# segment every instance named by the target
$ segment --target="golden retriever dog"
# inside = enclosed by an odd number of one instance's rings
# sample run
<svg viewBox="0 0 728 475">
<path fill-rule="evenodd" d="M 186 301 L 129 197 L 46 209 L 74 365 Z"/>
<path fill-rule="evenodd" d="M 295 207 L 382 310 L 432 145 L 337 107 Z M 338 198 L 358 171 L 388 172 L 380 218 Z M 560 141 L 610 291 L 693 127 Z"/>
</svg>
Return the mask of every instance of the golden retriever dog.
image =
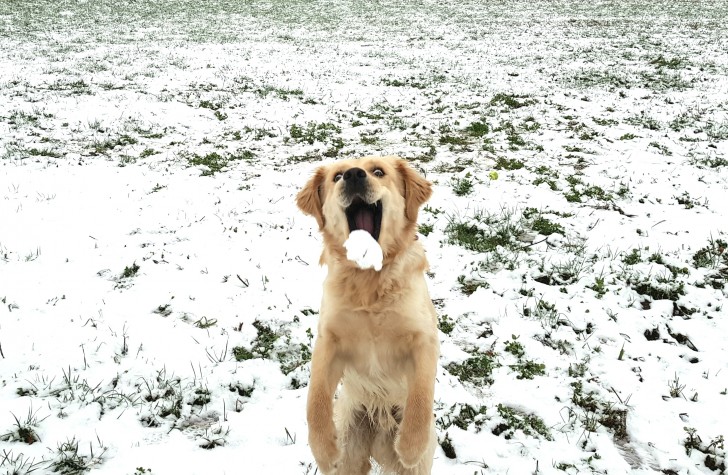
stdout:
<svg viewBox="0 0 728 475">
<path fill-rule="evenodd" d="M 314 346 L 307 406 L 310 447 L 321 472 L 326 475 L 362 475 L 370 473 L 372 458 L 387 473 L 416 475 L 430 474 L 436 445 L 433 410 L 436 370 L 439 353 L 439 343 L 435 311 L 428 293 L 424 273 L 428 267 L 423 248 L 416 236 L 416 223 L 419 207 L 432 195 L 431 185 L 402 159 L 392 156 L 341 160 L 319 168 L 297 196 L 297 205 L 304 213 L 315 217 L 323 237 L 324 247 L 320 262 L 328 267 L 323 292 L 317 338 Z M 352 230 L 368 231 L 383 249 L 383 265 L 380 271 L 359 268 L 356 263 L 348 260 L 344 244 Z"/>
</svg>

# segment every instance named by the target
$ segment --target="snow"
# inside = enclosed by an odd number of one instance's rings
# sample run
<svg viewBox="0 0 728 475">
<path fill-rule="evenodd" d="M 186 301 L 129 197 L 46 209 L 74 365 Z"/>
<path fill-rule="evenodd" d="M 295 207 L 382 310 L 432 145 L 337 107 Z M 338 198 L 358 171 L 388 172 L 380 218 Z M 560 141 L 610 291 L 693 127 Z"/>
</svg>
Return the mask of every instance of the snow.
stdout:
<svg viewBox="0 0 728 475">
<path fill-rule="evenodd" d="M 372 237 L 370 233 L 364 230 L 353 230 L 344 244 L 347 251 L 347 259 L 356 263 L 360 269 L 368 269 L 372 268 L 377 271 L 382 270 L 383 253 L 381 248 L 377 241 Z"/>
<path fill-rule="evenodd" d="M 725 462 L 728 333 L 726 225 L 728 221 L 728 45 L 723 29 L 726 2 L 409 2 L 175 2 L 36 2 L 0 5 L 0 257 L 0 473 L 50 473 L 78 443 L 78 462 L 94 474 L 316 473 L 306 439 L 305 399 L 325 269 L 318 266 L 322 242 L 315 220 L 296 209 L 295 196 L 317 167 L 341 157 L 396 154 L 405 157 L 433 183 L 433 198 L 419 211 L 419 236 L 431 265 L 426 277 L 440 323 L 441 354 L 435 401 L 438 439 L 451 441 L 455 459 L 438 448 L 432 473 L 448 475 L 523 473 L 720 473 L 706 466 L 707 456 Z M 475 382 L 458 373 L 459 366 L 476 357 L 492 362 L 488 381 Z M 370 268 L 381 258 L 370 238 L 355 243 Z M 548 438 L 521 421 L 534 415 L 548 431 Z M 472 189 L 459 194 L 453 184 L 470 181 Z M 693 429 L 696 447 L 685 449 Z"/>
</svg>

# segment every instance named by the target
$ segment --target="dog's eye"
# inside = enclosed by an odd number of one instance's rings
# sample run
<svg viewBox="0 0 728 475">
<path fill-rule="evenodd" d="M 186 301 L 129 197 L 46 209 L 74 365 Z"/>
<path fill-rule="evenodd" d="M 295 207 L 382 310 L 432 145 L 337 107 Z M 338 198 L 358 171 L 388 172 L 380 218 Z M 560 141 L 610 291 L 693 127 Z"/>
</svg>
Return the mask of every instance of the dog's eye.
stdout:
<svg viewBox="0 0 728 475">
<path fill-rule="evenodd" d="M 333 181 L 336 182 L 338 182 L 343 176 L 343 174 L 341 173 L 337 173 L 334 177 Z"/>
<path fill-rule="evenodd" d="M 384 171 L 378 168 L 376 169 L 374 169 L 372 173 L 373 173 L 374 176 L 379 177 L 383 177 L 384 175 Z"/>
</svg>

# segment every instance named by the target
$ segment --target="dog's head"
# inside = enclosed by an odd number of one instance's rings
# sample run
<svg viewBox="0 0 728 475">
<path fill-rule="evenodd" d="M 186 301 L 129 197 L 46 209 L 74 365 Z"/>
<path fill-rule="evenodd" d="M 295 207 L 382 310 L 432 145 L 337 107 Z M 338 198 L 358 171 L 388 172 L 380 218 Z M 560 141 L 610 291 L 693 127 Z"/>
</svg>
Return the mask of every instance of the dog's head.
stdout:
<svg viewBox="0 0 728 475">
<path fill-rule="evenodd" d="M 419 207 L 432 195 L 431 184 L 423 178 L 402 159 L 394 156 L 341 160 L 319 168 L 297 196 L 297 205 L 304 213 L 315 217 L 327 245 L 341 248 L 353 230 L 366 230 L 380 244 L 386 261 L 388 257 L 394 257 L 415 235 L 415 228 Z"/>
</svg>

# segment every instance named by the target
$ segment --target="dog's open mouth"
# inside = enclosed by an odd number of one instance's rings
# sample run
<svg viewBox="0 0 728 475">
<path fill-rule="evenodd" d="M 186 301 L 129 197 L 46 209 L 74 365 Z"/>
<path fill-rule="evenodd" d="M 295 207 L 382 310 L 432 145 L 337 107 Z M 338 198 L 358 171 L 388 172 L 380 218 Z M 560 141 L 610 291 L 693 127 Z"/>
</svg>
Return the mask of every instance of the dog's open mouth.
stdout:
<svg viewBox="0 0 728 475">
<path fill-rule="evenodd" d="M 381 200 L 371 204 L 365 202 L 357 197 L 345 211 L 349 226 L 350 232 L 357 230 L 363 230 L 368 232 L 377 242 L 381 231 L 382 208 Z"/>
</svg>

